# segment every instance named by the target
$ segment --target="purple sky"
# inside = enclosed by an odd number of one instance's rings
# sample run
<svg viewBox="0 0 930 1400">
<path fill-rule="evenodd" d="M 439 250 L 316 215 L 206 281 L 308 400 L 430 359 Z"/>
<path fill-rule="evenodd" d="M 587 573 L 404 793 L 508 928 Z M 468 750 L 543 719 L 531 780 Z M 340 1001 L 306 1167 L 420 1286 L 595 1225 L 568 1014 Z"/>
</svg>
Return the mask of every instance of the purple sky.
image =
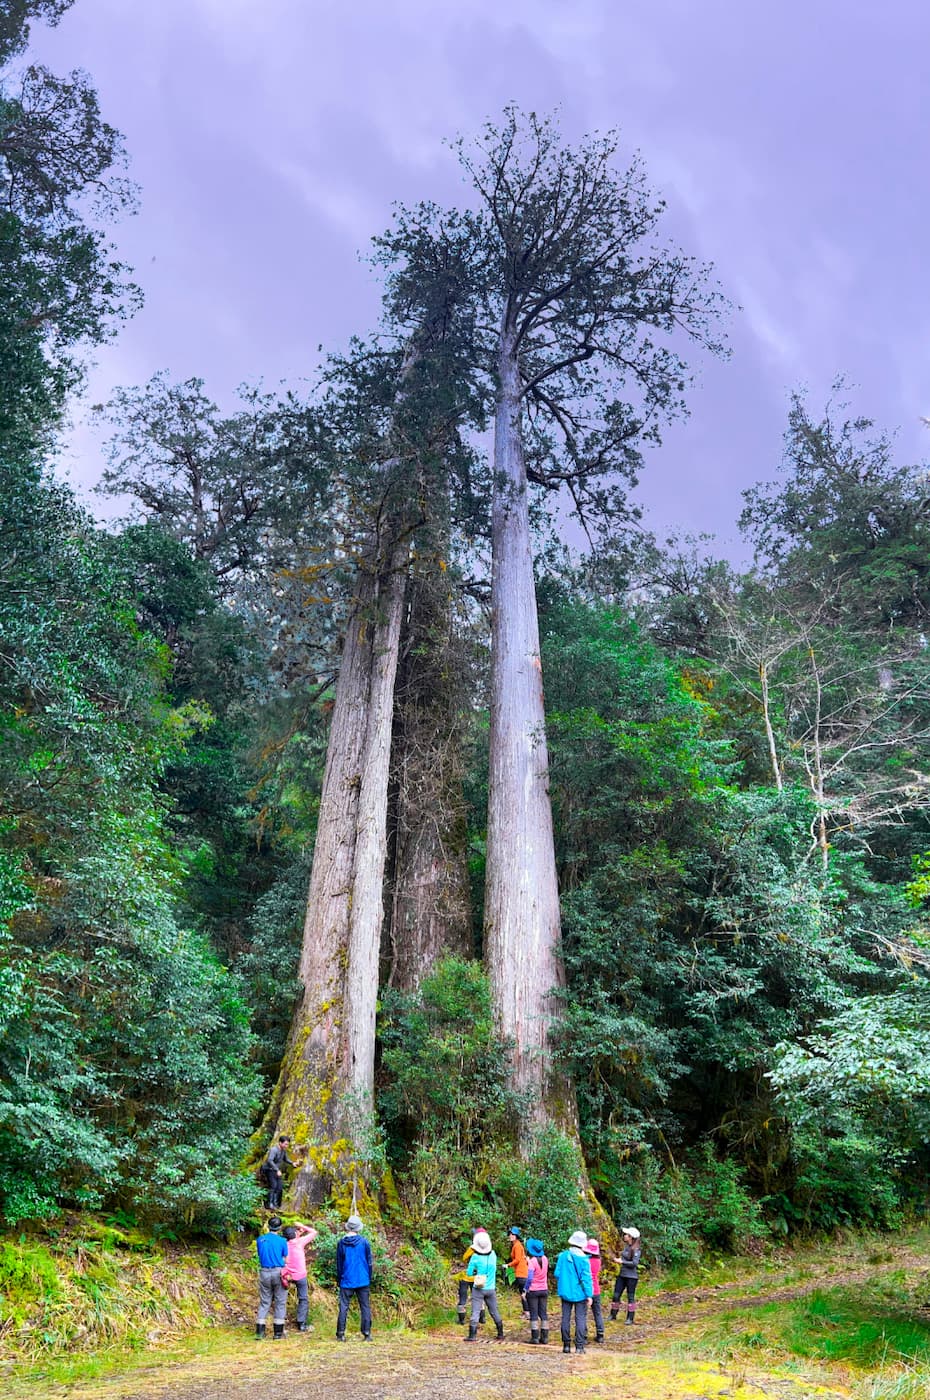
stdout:
<svg viewBox="0 0 930 1400">
<path fill-rule="evenodd" d="M 459 171 L 442 138 L 474 130 L 511 100 L 543 112 L 560 104 L 567 134 L 617 125 L 669 202 L 667 233 L 687 250 L 714 262 L 725 291 L 743 309 L 732 318 L 730 363 L 704 362 L 692 394 L 692 413 L 647 460 L 640 492 L 654 527 L 713 532 L 730 548 L 741 490 L 777 466 L 789 390 L 806 385 L 817 408 L 839 372 L 856 384 L 854 406 L 899 432 L 902 456 L 924 456 L 930 441 L 918 415 L 930 412 L 930 323 L 925 272 L 930 191 L 930 9 L 925 0 L 777 0 L 344 0 L 78 0 L 56 31 L 34 30 L 33 54 L 57 70 L 85 67 L 96 81 L 105 115 L 125 133 L 143 209 L 116 232 L 119 246 L 145 288 L 146 308 L 98 358 L 88 402 L 101 401 L 115 384 L 141 382 L 163 367 L 179 378 L 199 374 L 222 403 L 240 381 L 294 382 L 313 374 L 318 345 L 338 347 L 376 317 L 378 288 L 358 252 L 389 220 L 391 201 L 462 199 Z M 94 430 L 78 421 L 69 452 L 69 475 L 81 486 L 94 483 L 102 466 Z"/>
</svg>

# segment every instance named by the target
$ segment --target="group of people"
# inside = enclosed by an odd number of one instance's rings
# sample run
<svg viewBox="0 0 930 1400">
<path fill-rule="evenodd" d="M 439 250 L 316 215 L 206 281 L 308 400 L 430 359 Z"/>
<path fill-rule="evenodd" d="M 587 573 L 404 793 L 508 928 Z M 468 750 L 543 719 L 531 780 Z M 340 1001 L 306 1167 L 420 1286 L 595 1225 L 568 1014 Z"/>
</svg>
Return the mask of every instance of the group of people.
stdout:
<svg viewBox="0 0 930 1400">
<path fill-rule="evenodd" d="M 293 1284 L 297 1297 L 296 1323 L 299 1331 L 308 1331 L 309 1299 L 307 1273 L 306 1249 L 317 1237 L 317 1230 L 300 1223 L 285 1227 L 279 1216 L 275 1215 L 267 1221 L 267 1230 L 257 1237 L 256 1246 L 259 1268 L 259 1303 L 256 1325 L 256 1338 L 265 1339 L 268 1313 L 273 1315 L 273 1340 L 284 1338 L 288 1290 Z M 336 1253 L 336 1274 L 340 1298 L 336 1335 L 337 1341 L 344 1341 L 349 1309 L 354 1297 L 359 1303 L 362 1338 L 370 1341 L 372 1324 L 370 1293 L 372 1278 L 372 1255 L 370 1243 L 363 1235 L 363 1221 L 354 1214 L 345 1223 L 345 1233 L 338 1243 Z"/>
<path fill-rule="evenodd" d="M 293 1285 L 297 1298 L 296 1322 L 299 1332 L 308 1330 L 309 1304 L 306 1251 L 317 1237 L 317 1230 L 300 1222 L 288 1227 L 274 1214 L 256 1243 L 259 1271 L 259 1302 L 255 1337 L 265 1339 L 269 1312 L 273 1314 L 273 1339 L 284 1337 L 288 1290 Z M 585 1352 L 588 1336 L 588 1309 L 594 1319 L 596 1343 L 603 1343 L 605 1335 L 600 1280 L 602 1259 L 599 1242 L 580 1229 L 571 1234 L 551 1273 L 561 1305 L 560 1329 L 564 1353 L 571 1353 L 573 1321 L 575 1353 Z M 496 1325 L 498 1341 L 504 1339 L 504 1325 L 497 1300 L 498 1258 L 486 1229 L 475 1229 L 458 1274 L 458 1322 L 464 1324 L 470 1308 L 467 1342 L 474 1342 L 487 1313 Z M 512 1226 L 509 1233 L 510 1255 L 506 1265 L 520 1294 L 531 1345 L 549 1343 L 548 1303 L 550 1287 L 550 1267 L 543 1240 L 529 1236 L 524 1242 L 520 1227 Z M 336 1279 L 340 1295 L 335 1339 L 343 1342 L 352 1298 L 359 1303 L 361 1338 L 371 1340 L 372 1253 L 359 1216 L 351 1215 L 336 1249 Z M 640 1232 L 632 1226 L 625 1227 L 609 1318 L 616 1320 L 626 1295 L 626 1324 L 635 1321 L 635 1297 L 641 1254 Z"/>
<path fill-rule="evenodd" d="M 589 1308 L 594 1319 L 596 1343 L 603 1343 L 605 1335 L 600 1280 L 602 1260 L 599 1242 L 580 1229 L 572 1233 L 553 1266 L 552 1276 L 561 1305 L 560 1328 L 564 1354 L 572 1351 L 572 1320 L 576 1353 L 584 1353 L 587 1343 L 587 1317 Z M 498 1258 L 486 1229 L 475 1230 L 470 1247 L 466 1250 L 458 1280 L 458 1322 L 464 1325 L 470 1307 L 469 1327 L 466 1341 L 475 1342 L 486 1312 L 495 1324 L 499 1341 L 504 1338 L 504 1327 L 497 1300 Z M 530 1323 L 529 1344 L 547 1344 L 549 1339 L 548 1302 L 550 1287 L 550 1266 L 543 1241 L 530 1236 L 524 1241 L 519 1227 L 512 1226 L 509 1233 L 510 1255 L 506 1265 L 524 1304 L 524 1319 Z M 623 1228 L 623 1244 L 610 1309 L 610 1320 L 616 1320 L 626 1295 L 626 1324 L 635 1323 L 635 1297 L 641 1254 L 641 1233 L 631 1225 Z"/>
</svg>

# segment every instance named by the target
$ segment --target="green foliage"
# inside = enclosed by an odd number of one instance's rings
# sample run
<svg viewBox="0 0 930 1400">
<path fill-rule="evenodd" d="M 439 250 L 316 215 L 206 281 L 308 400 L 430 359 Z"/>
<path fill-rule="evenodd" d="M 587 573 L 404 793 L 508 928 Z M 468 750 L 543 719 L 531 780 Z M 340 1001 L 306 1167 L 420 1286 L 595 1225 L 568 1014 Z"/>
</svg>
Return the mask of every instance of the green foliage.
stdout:
<svg viewBox="0 0 930 1400">
<path fill-rule="evenodd" d="M 743 1181 L 743 1173 L 732 1159 L 717 1157 L 709 1144 L 705 1144 L 701 1154 L 693 1166 L 691 1192 L 696 1213 L 695 1226 L 698 1236 L 714 1249 L 733 1252 L 766 1234 L 760 1205 L 751 1197 Z"/>
<path fill-rule="evenodd" d="M 581 1162 L 577 1147 L 571 1140 L 551 1125 L 539 1130 L 534 1136 L 530 1148 L 522 1158 L 511 1157 L 500 1165 L 495 1185 L 509 1224 L 518 1223 L 521 1229 L 545 1241 L 552 1255 L 566 1244 L 570 1234 L 580 1228 L 590 1230 L 593 1222 L 590 1207 L 580 1192 Z"/>
<path fill-rule="evenodd" d="M 382 1013 L 382 1066 L 386 1081 L 378 1096 L 382 1116 L 393 1132 L 427 1143 L 439 1138 L 461 1154 L 476 1152 L 513 1124 L 519 1106 L 507 1086 L 507 1049 L 494 1033 L 489 984 L 481 965 L 452 957 L 440 961 L 413 994 L 387 990 Z"/>
</svg>

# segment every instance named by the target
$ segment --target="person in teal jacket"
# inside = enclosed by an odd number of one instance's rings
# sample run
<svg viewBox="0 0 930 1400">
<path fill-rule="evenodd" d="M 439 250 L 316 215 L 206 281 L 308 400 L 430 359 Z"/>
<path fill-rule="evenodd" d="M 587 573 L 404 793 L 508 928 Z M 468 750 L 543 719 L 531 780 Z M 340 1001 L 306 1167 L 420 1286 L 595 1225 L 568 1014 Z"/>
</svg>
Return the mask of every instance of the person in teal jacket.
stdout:
<svg viewBox="0 0 930 1400">
<path fill-rule="evenodd" d="M 556 1262 L 554 1274 L 561 1303 L 561 1331 L 564 1354 L 571 1353 L 571 1323 L 573 1310 L 575 1317 L 575 1353 L 584 1353 L 587 1339 L 587 1310 L 593 1298 L 593 1282 L 589 1259 L 586 1253 L 588 1236 L 584 1230 L 577 1230 L 570 1236 L 567 1249 L 560 1253 Z"/>
<path fill-rule="evenodd" d="M 497 1326 L 497 1339 L 502 1340 L 504 1336 L 503 1322 L 497 1305 L 496 1290 L 497 1256 L 493 1249 L 489 1235 L 483 1230 L 477 1230 L 474 1236 L 472 1246 L 473 1252 L 467 1267 L 467 1276 L 473 1280 L 469 1333 L 466 1341 L 472 1342 L 476 1340 L 479 1317 L 484 1307 Z"/>
</svg>

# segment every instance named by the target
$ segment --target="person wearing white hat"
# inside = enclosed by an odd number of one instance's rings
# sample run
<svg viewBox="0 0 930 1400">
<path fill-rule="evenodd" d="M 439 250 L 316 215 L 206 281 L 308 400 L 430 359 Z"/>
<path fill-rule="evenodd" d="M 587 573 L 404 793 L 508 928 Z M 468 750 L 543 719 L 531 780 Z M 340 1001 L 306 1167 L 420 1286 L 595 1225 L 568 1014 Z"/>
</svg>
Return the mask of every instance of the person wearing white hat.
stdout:
<svg viewBox="0 0 930 1400">
<path fill-rule="evenodd" d="M 627 1295 L 627 1315 L 625 1321 L 628 1326 L 635 1322 L 635 1296 L 641 1252 L 640 1231 L 635 1227 L 630 1226 L 622 1228 L 623 1244 L 620 1260 L 620 1272 L 615 1283 L 610 1312 L 610 1321 L 616 1321 L 624 1293 Z"/>
<path fill-rule="evenodd" d="M 485 1307 L 497 1327 L 497 1340 L 504 1340 L 504 1328 L 496 1297 L 496 1278 L 498 1261 L 489 1236 L 485 1230 L 477 1230 L 474 1236 L 472 1245 L 473 1253 L 467 1267 L 467 1275 L 473 1282 L 469 1331 L 466 1341 L 471 1342 L 476 1340 L 479 1317 Z"/>
<path fill-rule="evenodd" d="M 593 1283 L 589 1259 L 586 1250 L 588 1238 L 586 1230 L 576 1230 L 568 1239 L 568 1249 L 562 1251 L 557 1259 L 554 1274 L 561 1303 L 561 1332 L 564 1354 L 571 1353 L 571 1324 L 573 1311 L 575 1319 L 575 1352 L 582 1355 L 585 1351 L 587 1338 L 587 1311 L 593 1299 Z"/>
</svg>

